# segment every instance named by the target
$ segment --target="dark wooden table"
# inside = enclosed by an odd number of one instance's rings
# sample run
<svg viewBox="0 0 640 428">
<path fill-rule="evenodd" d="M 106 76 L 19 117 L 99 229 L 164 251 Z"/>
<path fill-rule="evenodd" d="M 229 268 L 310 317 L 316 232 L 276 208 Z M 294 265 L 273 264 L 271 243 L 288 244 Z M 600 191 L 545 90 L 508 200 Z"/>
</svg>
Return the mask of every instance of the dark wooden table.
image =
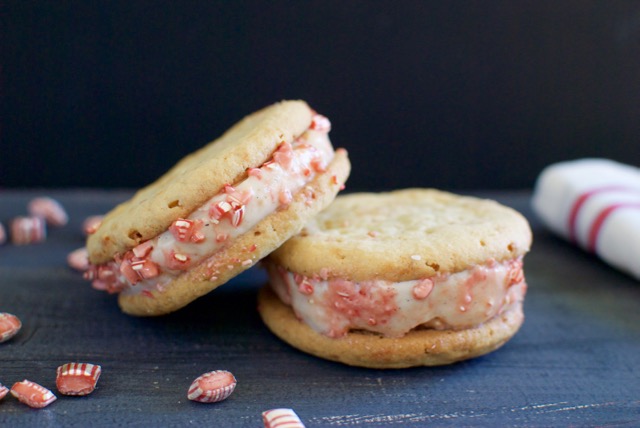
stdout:
<svg viewBox="0 0 640 428">
<path fill-rule="evenodd" d="M 120 313 L 114 297 L 94 290 L 66 264 L 67 253 L 83 245 L 81 223 L 88 215 L 102 213 L 129 196 L 130 192 L 76 191 L 1 191 L 0 196 L 0 220 L 6 225 L 9 219 L 24 212 L 31 197 L 47 194 L 60 200 L 70 212 L 71 224 L 59 229 L 51 229 L 46 243 L 22 247 L 6 244 L 0 247 L 0 310 L 20 316 L 24 326 L 17 336 L 0 346 L 0 383 L 10 386 L 25 377 L 55 391 L 55 368 L 66 362 L 90 362 L 102 365 L 103 372 L 95 392 L 88 397 L 66 397 L 58 394 L 58 400 L 45 409 L 32 410 L 8 395 L 0 404 L 0 426 L 83 426 L 173 426 L 262 427 L 261 412 L 274 407 L 292 407 L 308 427 L 319 426 L 563 426 L 640 426 L 640 283 L 549 234 L 533 216 L 527 192 L 484 194 L 522 211 L 531 221 L 534 232 L 534 248 L 524 261 L 529 290 L 525 303 L 526 322 L 515 338 L 494 354 L 445 367 L 381 371 L 349 367 L 308 356 L 279 341 L 262 324 L 256 312 L 256 292 L 265 282 L 264 273 L 255 268 L 177 313 L 159 318 L 134 318 Z M 217 369 L 231 370 L 239 381 L 235 392 L 227 401 L 214 404 L 198 404 L 185 399 L 190 382 L 201 373 Z"/>
</svg>

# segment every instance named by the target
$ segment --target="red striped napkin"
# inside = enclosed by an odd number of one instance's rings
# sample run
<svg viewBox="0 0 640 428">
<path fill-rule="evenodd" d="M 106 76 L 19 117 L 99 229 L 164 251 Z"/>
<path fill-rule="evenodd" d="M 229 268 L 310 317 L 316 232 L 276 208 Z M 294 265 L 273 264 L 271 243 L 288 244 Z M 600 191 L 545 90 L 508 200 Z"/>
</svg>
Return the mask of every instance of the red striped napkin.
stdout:
<svg viewBox="0 0 640 428">
<path fill-rule="evenodd" d="M 534 210 L 539 217 L 551 230 L 586 250 L 594 253 L 611 265 L 640 279 L 640 168 L 605 159 L 580 159 L 551 165 L 541 172 L 534 189 L 532 204 Z"/>
</svg>

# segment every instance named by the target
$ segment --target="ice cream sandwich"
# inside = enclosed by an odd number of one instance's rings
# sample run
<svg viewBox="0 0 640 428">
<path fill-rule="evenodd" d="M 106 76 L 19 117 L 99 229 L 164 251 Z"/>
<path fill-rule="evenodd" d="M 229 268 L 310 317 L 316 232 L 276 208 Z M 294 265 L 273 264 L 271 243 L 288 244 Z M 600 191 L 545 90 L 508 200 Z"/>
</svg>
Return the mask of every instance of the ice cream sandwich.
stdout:
<svg viewBox="0 0 640 428">
<path fill-rule="evenodd" d="M 219 138 L 181 160 L 164 175 L 109 212 L 87 240 L 90 267 L 85 274 L 95 288 L 117 294 L 122 311 L 134 315 L 160 315 L 174 311 L 216 288 L 255 264 L 296 233 L 315 215 L 333 201 L 349 175 L 350 165 L 346 151 L 342 149 L 334 150 L 328 136 L 331 124 L 327 118 L 315 112 L 304 101 L 283 101 L 251 114 L 233 126 Z"/>
<path fill-rule="evenodd" d="M 308 222 L 301 232 L 287 241 L 264 261 L 269 274 L 269 285 L 260 290 L 258 301 L 259 312 L 267 327 L 277 336 L 297 349 L 319 357 L 355 366 L 375 368 L 397 368 L 448 364 L 486 354 L 502 346 L 518 331 L 524 319 L 522 306 L 527 287 L 523 273 L 523 258 L 530 248 L 532 237 L 527 220 L 519 213 L 494 201 L 453 194 L 432 189 L 408 189 L 384 193 L 357 193 L 338 196 L 330 206 Z"/>
</svg>

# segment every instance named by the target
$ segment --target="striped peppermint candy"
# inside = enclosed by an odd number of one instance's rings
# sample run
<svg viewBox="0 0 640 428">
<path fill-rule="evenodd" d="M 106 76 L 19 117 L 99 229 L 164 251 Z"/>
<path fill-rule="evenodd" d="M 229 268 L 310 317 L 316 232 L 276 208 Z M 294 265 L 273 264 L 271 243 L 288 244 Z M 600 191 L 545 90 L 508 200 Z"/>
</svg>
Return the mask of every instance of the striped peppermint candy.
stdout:
<svg viewBox="0 0 640 428">
<path fill-rule="evenodd" d="M 60 393 L 64 395 L 82 396 L 87 395 L 94 391 L 98 380 L 101 374 L 101 366 L 88 363 L 77 363 L 73 362 L 62 365 L 57 368 L 56 386 Z"/>
<path fill-rule="evenodd" d="M 63 226 L 68 223 L 68 215 L 62 205 L 55 199 L 48 197 L 39 197 L 31 200 L 29 203 L 27 208 L 30 215 L 43 218 L 49 225 L 57 227 Z"/>
<path fill-rule="evenodd" d="M 58 398 L 48 389 L 34 382 L 25 379 L 25 380 L 15 383 L 10 390 L 11 394 L 21 402 L 33 408 L 42 408 L 47 406 Z"/>
<path fill-rule="evenodd" d="M 47 234 L 46 222 L 43 218 L 35 216 L 20 216 L 13 219 L 10 224 L 10 227 L 12 243 L 16 245 L 25 245 L 42 242 L 46 240 Z"/>
<path fill-rule="evenodd" d="M 1 400 L 8 394 L 9 390 L 7 387 L 1 384 L 0 385 L 0 400 Z"/>
<path fill-rule="evenodd" d="M 235 377 L 231 372 L 224 370 L 216 370 L 204 374 L 195 379 L 189 388 L 187 396 L 189 400 L 205 403 L 212 403 L 222 401 L 229 397 L 236 387 L 237 382 Z"/>
<path fill-rule="evenodd" d="M 12 314 L 4 312 L 0 312 L 0 343 L 4 342 L 10 339 L 16 335 L 20 330 L 22 326 L 20 319 L 16 316 Z"/>
<path fill-rule="evenodd" d="M 304 425 L 296 413 L 291 408 L 278 408 L 265 411 L 262 413 L 263 421 L 265 428 L 304 428 Z"/>
</svg>

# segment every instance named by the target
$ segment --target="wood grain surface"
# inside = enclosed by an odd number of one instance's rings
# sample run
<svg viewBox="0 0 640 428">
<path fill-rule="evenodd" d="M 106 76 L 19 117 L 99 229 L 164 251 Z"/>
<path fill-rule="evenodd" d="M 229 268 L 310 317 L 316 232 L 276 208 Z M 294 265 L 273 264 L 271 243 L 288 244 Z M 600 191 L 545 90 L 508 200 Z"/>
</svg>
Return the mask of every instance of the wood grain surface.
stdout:
<svg viewBox="0 0 640 428">
<path fill-rule="evenodd" d="M 129 196 L 129 192 L 83 191 L 47 191 L 68 209 L 71 221 L 66 227 L 50 230 L 46 243 L 28 246 L 0 245 L 0 312 L 10 312 L 21 318 L 24 327 L 13 339 L 0 345 L 0 383 L 9 386 L 26 378 L 55 391 L 55 369 L 66 362 L 87 362 L 102 365 L 102 375 L 93 394 L 85 397 L 66 397 L 59 394 L 56 402 L 41 410 L 30 409 L 9 395 L 0 402 L 0 426 L 42 427 L 173 426 L 261 427 L 261 411 L 278 407 L 293 408 L 308 427 L 321 426 L 511 426 L 518 427 L 565 426 L 640 426 L 640 283 L 548 233 L 531 215 L 528 192 L 483 194 L 518 209 L 530 219 L 534 232 L 534 246 L 524 263 L 529 289 L 525 304 L 526 321 L 520 332 L 503 348 L 485 357 L 444 367 L 380 371 L 348 367 L 302 354 L 277 339 L 263 326 L 256 312 L 256 292 L 265 282 L 265 274 L 256 267 L 175 314 L 157 318 L 134 318 L 121 313 L 113 296 L 93 290 L 81 275 L 67 267 L 66 254 L 84 244 L 80 225 L 87 216 L 102 213 Z M 230 370 L 239 380 L 234 394 L 222 403 L 204 404 L 187 401 L 186 394 L 191 381 L 204 372 L 218 369 Z M 6 225 L 13 216 L 24 214 L 28 200 L 46 193 L 35 191 L 0 191 L 0 220 Z"/>
</svg>

